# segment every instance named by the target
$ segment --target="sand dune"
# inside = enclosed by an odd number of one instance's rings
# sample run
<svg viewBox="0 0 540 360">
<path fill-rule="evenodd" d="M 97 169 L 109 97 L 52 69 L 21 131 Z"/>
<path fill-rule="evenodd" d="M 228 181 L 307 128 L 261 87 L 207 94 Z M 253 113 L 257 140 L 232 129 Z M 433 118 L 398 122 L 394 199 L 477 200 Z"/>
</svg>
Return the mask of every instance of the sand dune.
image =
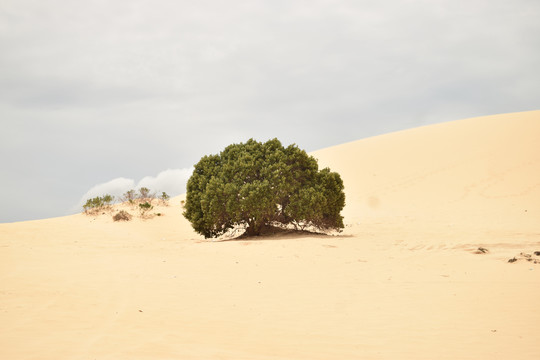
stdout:
<svg viewBox="0 0 540 360">
<path fill-rule="evenodd" d="M 540 111 L 468 119 L 419 128 L 353 142 L 315 152 L 320 164 L 340 173 L 346 185 L 345 231 L 339 236 L 283 236 L 269 239 L 208 242 L 193 232 L 181 215 L 180 198 L 173 199 L 170 206 L 158 209 L 164 216 L 115 224 L 109 215 L 91 217 L 82 214 L 45 220 L 0 225 L 0 359 L 477 359 L 492 358 L 537 359 L 540 334 L 540 264 L 533 264 L 540 246 Z"/>
<path fill-rule="evenodd" d="M 403 223 L 407 226 L 414 225 L 415 231 L 433 229 L 440 235 L 454 231 L 463 232 L 466 240 L 498 241 L 496 236 L 491 236 L 492 231 L 503 232 L 522 241 L 531 240 L 531 233 L 539 233 L 540 225 L 540 112 L 534 111 L 461 120 L 399 132 L 346 144 L 314 153 L 322 166 L 329 166 L 343 176 L 347 190 L 348 205 L 344 213 L 350 222 L 366 222 Z"/>
</svg>

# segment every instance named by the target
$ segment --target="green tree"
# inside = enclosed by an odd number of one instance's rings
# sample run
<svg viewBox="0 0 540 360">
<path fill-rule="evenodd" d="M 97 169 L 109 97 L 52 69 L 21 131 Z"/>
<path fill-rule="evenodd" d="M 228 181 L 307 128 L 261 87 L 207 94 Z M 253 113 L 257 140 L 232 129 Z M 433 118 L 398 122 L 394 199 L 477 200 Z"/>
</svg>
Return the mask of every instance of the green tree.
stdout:
<svg viewBox="0 0 540 360">
<path fill-rule="evenodd" d="M 184 216 L 189 220 L 196 231 L 206 237 L 216 237 L 237 226 L 244 226 L 248 235 L 259 235 L 265 226 L 294 224 L 298 228 L 312 227 L 321 231 L 343 229 L 343 219 L 340 213 L 345 204 L 344 186 L 340 176 L 326 168 L 319 171 L 317 161 L 295 145 L 284 147 L 277 138 L 263 143 L 250 139 L 246 143 L 234 144 L 227 147 L 218 155 L 204 156 L 195 166 L 194 171 L 188 182 Z"/>
</svg>

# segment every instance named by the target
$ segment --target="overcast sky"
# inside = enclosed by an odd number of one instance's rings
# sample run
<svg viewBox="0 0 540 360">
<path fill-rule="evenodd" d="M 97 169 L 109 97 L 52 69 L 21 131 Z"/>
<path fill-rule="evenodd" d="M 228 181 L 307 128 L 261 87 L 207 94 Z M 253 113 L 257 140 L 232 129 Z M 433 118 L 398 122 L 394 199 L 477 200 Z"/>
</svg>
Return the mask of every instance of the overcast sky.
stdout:
<svg viewBox="0 0 540 360">
<path fill-rule="evenodd" d="M 397 130 L 474 116 L 539 109 L 540 79 L 540 2 L 536 0 L 434 0 L 416 1 L 218 0 L 176 1 L 146 0 L 4 0 L 0 2 L 0 144 L 2 165 L 0 223 L 65 215 L 78 208 L 85 197 L 122 191 L 130 187 L 145 186 L 174 195 L 183 193 L 192 166 L 205 154 L 217 153 L 227 145 L 253 138 L 262 141 L 276 136 L 286 145 L 293 143 L 308 151 Z"/>
</svg>

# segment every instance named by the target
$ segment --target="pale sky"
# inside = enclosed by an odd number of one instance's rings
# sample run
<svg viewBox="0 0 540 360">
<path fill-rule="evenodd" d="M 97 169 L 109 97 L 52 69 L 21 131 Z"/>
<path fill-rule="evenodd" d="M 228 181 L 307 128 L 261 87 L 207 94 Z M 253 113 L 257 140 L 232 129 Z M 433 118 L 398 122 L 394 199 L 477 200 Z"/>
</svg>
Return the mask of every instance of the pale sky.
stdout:
<svg viewBox="0 0 540 360">
<path fill-rule="evenodd" d="M 388 132 L 462 118 L 539 109 L 540 79 L 540 1 L 534 0 L 317 1 L 313 0 L 222 1 L 100 0 L 84 1 L 61 0 L 3 0 L 0 4 L 0 152 L 2 161 L 0 223 L 58 216 L 72 213 L 86 197 L 122 191 L 129 187 L 145 186 L 174 195 L 183 193 L 190 169 L 203 155 L 217 153 L 227 145 L 253 138 L 262 141 L 276 137 L 286 145 L 293 143 L 309 151 Z"/>
</svg>

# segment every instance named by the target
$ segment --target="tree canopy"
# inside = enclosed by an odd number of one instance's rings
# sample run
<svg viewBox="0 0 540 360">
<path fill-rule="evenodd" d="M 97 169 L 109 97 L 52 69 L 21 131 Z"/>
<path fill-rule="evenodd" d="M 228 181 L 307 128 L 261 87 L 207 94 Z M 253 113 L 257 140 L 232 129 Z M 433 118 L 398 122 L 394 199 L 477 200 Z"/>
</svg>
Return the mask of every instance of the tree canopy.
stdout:
<svg viewBox="0 0 540 360">
<path fill-rule="evenodd" d="M 339 230 L 343 228 L 343 218 L 340 213 L 345 204 L 344 186 L 339 174 L 326 168 L 319 170 L 317 160 L 295 145 L 284 147 L 279 140 L 275 139 L 262 143 L 251 139 L 244 143 L 228 145 L 219 155 L 204 156 L 195 166 L 193 174 L 188 181 L 184 215 L 191 223 L 195 231 L 206 237 L 217 237 L 238 226 L 246 227 L 247 235 L 259 235 L 265 226 L 292 224 L 297 227 L 303 228 L 310 227 L 320 231 Z"/>
</svg>

